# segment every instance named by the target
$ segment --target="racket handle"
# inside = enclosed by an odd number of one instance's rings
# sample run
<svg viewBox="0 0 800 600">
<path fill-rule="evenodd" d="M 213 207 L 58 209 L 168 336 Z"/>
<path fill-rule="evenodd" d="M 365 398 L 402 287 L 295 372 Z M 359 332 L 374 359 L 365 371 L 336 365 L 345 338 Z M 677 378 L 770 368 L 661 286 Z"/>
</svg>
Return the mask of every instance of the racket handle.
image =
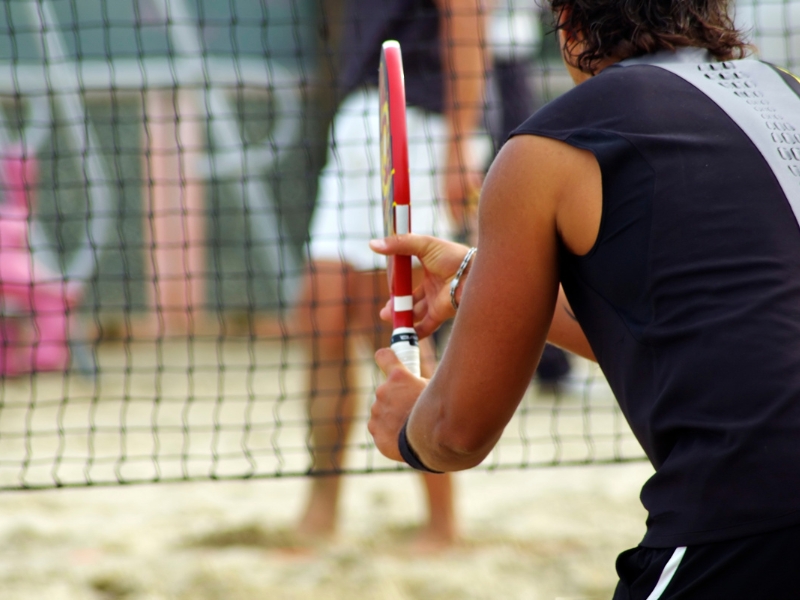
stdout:
<svg viewBox="0 0 800 600">
<path fill-rule="evenodd" d="M 391 340 L 391 348 L 399 359 L 406 367 L 409 371 L 417 377 L 421 377 L 420 360 L 420 351 L 418 337 L 413 328 L 402 327 L 394 329 Z"/>
</svg>

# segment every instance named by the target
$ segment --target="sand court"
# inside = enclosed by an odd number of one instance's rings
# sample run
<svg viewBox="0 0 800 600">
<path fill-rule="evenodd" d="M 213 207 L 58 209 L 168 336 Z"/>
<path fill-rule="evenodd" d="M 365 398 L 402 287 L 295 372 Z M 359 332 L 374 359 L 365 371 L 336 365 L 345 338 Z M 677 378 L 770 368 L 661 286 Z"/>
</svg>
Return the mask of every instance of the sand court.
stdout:
<svg viewBox="0 0 800 600">
<path fill-rule="evenodd" d="M 499 444 L 479 470 L 456 474 L 457 508 L 463 527 L 463 543 L 439 556 L 416 556 L 410 546 L 416 528 L 425 518 L 419 479 L 378 455 L 364 424 L 369 399 L 379 376 L 365 354 L 359 384 L 364 396 L 350 443 L 347 468 L 355 474 L 345 479 L 340 536 L 330 546 L 300 546 L 290 531 L 299 514 L 307 479 L 301 476 L 309 468 L 302 352 L 296 345 L 276 339 L 210 338 L 192 340 L 110 342 L 97 345 L 98 376 L 47 374 L 4 381 L 0 414 L 0 484 L 8 490 L 0 495 L 0 588 L 4 599 L 304 599 L 375 598 L 420 600 L 460 598 L 591 599 L 609 598 L 615 582 L 613 563 L 617 552 L 636 544 L 644 532 L 644 513 L 638 501 L 638 490 L 651 471 L 625 424 L 602 377 L 585 363 L 576 363 L 571 383 L 558 394 L 542 393 L 533 385 Z M 535 468 L 540 465 L 635 460 L 629 464 Z M 55 485 L 78 488 L 12 491 L 23 486 L 48 488 Z M 196 481 L 130 485 L 159 479 Z"/>
</svg>

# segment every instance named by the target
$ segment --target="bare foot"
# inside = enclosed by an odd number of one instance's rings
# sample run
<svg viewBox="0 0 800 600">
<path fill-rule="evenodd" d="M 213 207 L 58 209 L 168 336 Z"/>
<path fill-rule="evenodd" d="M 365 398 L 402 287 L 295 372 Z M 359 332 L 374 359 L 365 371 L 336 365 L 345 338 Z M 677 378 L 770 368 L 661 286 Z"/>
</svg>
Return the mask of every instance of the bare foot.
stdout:
<svg viewBox="0 0 800 600">
<path fill-rule="evenodd" d="M 435 528 L 429 525 L 420 531 L 411 542 L 408 549 L 415 554 L 426 555 L 440 553 L 450 549 L 457 545 L 459 540 L 458 536 L 452 528 Z"/>
<path fill-rule="evenodd" d="M 324 541 L 332 539 L 335 535 L 336 531 L 335 516 L 331 516 L 327 511 L 318 509 L 310 506 L 305 513 L 298 524 L 296 532 L 299 537 L 305 538 L 311 540 Z"/>
<path fill-rule="evenodd" d="M 318 542 L 330 541 L 336 533 L 336 526 L 340 477 L 320 477 L 312 480 L 306 507 L 297 527 L 297 533 L 300 537 Z"/>
</svg>

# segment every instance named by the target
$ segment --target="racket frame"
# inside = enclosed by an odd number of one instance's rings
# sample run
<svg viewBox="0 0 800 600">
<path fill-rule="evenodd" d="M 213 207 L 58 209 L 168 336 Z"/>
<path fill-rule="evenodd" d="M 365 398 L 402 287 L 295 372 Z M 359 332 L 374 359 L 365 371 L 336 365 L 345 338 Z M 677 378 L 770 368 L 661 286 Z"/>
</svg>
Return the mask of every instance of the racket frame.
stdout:
<svg viewBox="0 0 800 600">
<path fill-rule="evenodd" d="M 381 181 L 385 232 L 387 236 L 411 233 L 411 208 L 405 92 L 401 49 L 399 43 L 393 40 L 388 40 L 382 44 L 379 72 Z M 404 365 L 416 376 L 420 376 L 420 361 L 419 340 L 414 328 L 413 299 L 412 261 L 410 256 L 398 255 L 387 257 L 387 270 L 392 312 L 392 332 L 391 347 Z"/>
</svg>

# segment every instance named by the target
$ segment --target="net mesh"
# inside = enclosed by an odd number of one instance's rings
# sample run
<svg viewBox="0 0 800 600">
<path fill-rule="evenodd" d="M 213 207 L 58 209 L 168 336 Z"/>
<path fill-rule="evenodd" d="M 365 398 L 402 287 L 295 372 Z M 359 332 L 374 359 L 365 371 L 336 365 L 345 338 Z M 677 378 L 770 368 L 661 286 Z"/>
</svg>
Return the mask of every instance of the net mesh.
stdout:
<svg viewBox="0 0 800 600">
<path fill-rule="evenodd" d="M 250 0 L 8 0 L 0 13 L 0 490 L 216 478 L 275 477 L 310 473 L 315 461 L 308 406 L 331 396 L 331 390 L 316 390 L 313 374 L 330 367 L 315 351 L 318 327 L 297 335 L 292 321 L 305 270 L 304 251 L 327 149 L 327 134 L 337 103 L 335 50 L 341 43 L 342 0 Z M 570 372 L 553 381 L 540 372 L 493 453 L 482 464 L 485 469 L 641 460 L 642 454 L 598 369 L 572 356 Z M 510 78 L 522 76 L 531 95 L 526 113 L 571 87 L 545 15 L 527 2 L 502 2 L 490 20 L 490 41 L 497 62 L 485 96 L 484 131 L 476 141 L 490 159 L 494 142 L 508 127 L 500 98 Z M 365 336 L 347 332 L 354 349 L 341 368 L 353 373 L 338 392 L 362 398 L 354 414 L 322 424 L 342 430 L 342 419 L 354 421 L 348 438 L 337 441 L 346 451 L 343 472 L 372 472 L 403 468 L 379 456 L 365 427 L 368 402 L 379 380 Z M 770 61 L 795 70 L 800 66 L 800 1 L 740 0 L 736 17 Z M 382 304 L 376 283 L 373 312 Z"/>
</svg>

